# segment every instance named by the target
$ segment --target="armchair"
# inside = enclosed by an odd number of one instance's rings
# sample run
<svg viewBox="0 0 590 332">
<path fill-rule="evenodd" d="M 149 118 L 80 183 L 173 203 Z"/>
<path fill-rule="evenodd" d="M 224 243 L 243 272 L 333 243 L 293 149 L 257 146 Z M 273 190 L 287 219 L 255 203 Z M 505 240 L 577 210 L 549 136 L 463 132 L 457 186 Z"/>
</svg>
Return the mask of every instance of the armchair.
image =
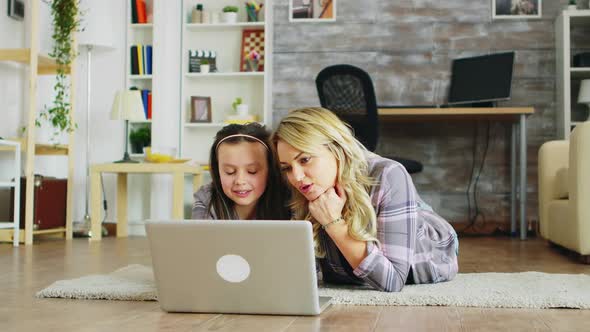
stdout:
<svg viewBox="0 0 590 332">
<path fill-rule="evenodd" d="M 552 243 L 580 254 L 582 261 L 590 264 L 590 122 L 585 122 L 576 126 L 571 135 L 569 141 L 552 141 L 544 143 L 539 150 L 539 203 L 540 231 L 541 235 Z"/>
</svg>

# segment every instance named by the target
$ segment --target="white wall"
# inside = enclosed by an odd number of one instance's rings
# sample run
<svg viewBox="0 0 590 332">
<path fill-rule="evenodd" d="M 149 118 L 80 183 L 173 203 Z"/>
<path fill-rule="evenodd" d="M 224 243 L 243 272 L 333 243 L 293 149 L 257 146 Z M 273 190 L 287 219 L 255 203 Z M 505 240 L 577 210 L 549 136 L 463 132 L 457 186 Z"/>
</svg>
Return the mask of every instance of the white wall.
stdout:
<svg viewBox="0 0 590 332">
<path fill-rule="evenodd" d="M 111 104 L 116 91 L 124 88 L 125 80 L 126 1 L 107 0 L 112 9 L 106 21 L 113 27 L 114 50 L 106 51 L 95 50 L 92 54 L 91 82 L 90 149 L 90 163 L 102 163 L 121 159 L 124 151 L 124 122 L 109 119 Z M 153 101 L 155 110 L 152 128 L 152 145 L 178 147 L 180 64 L 180 0 L 156 3 L 154 22 L 160 26 L 155 31 L 154 44 L 154 66 Z M 171 214 L 171 178 L 167 176 L 147 176 L 135 175 L 129 182 L 129 223 L 148 218 L 168 218 Z M 75 119 L 78 125 L 75 135 L 74 221 L 81 221 L 85 213 L 86 185 L 86 89 L 87 73 L 86 50 L 81 50 L 77 63 Z M 21 66 L 0 62 L 0 113 L 4 119 L 0 123 L 0 136 L 15 136 L 18 128 L 25 123 L 26 98 L 25 92 L 27 70 Z M 6 16 L 7 1 L 0 1 L 0 48 L 15 48 L 28 46 L 27 22 L 16 21 Z M 65 177 L 65 158 L 53 157 L 39 157 L 35 171 L 45 175 Z M 107 174 L 103 177 L 108 205 L 108 221 L 113 221 L 115 216 L 115 196 L 116 180 L 114 175 Z M 47 104 L 51 101 L 53 78 L 47 77 L 39 81 L 39 95 L 40 105 Z M 50 37 L 49 12 L 45 3 L 40 1 L 42 21 L 41 29 L 45 34 L 40 38 L 43 43 L 49 43 Z M 0 220 L 8 207 L 9 203 L 5 193 L 0 198 Z M 38 142 L 50 137 L 48 131 L 42 129 L 37 131 Z M 8 171 L 0 161 L 0 176 Z M 141 233 L 143 227 L 137 227 L 137 232 Z M 40 46 L 46 50 L 51 46 Z"/>
</svg>

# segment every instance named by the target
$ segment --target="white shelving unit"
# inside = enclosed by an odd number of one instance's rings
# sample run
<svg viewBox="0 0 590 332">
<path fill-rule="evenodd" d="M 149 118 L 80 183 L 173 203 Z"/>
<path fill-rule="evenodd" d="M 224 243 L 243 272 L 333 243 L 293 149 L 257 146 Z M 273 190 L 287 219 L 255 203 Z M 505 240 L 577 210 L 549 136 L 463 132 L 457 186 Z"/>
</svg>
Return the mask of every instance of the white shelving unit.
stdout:
<svg viewBox="0 0 590 332">
<path fill-rule="evenodd" d="M 127 0 L 127 9 L 126 24 L 127 28 L 126 43 L 126 89 L 130 89 L 131 87 L 135 87 L 140 90 L 147 89 L 152 92 L 152 100 L 154 96 L 154 92 L 152 88 L 153 74 L 136 75 L 131 74 L 131 47 L 138 44 L 145 45 L 152 45 L 152 59 L 155 52 L 153 41 L 153 37 L 154 23 L 132 23 L 132 17 L 131 2 Z M 151 120 L 144 121 L 129 121 L 129 133 L 143 126 L 147 126 L 151 129 Z M 130 155 L 134 159 L 142 159 L 144 156 L 143 152 L 136 152 L 132 150 L 132 146 L 129 142 L 129 137 L 126 138 Z M 148 11 L 153 10 L 154 0 L 145 0 Z M 154 63 L 153 58 L 151 63 Z M 151 69 L 153 73 L 154 68 Z"/>
<path fill-rule="evenodd" d="M 20 194 L 21 158 L 21 149 L 20 142 L 16 142 L 0 139 L 0 147 L 6 150 L 10 150 L 14 152 L 14 172 L 11 179 L 7 181 L 4 179 L 0 180 L 0 188 L 13 188 L 14 192 L 13 201 L 13 220 L 9 222 L 0 221 L 0 229 L 13 229 L 13 246 L 19 246 L 19 240 L 20 236 L 19 232 L 20 228 Z"/>
<path fill-rule="evenodd" d="M 179 145 L 180 158 L 191 158 L 204 164 L 208 163 L 209 150 L 213 142 L 216 132 L 223 127 L 227 116 L 234 114 L 232 104 L 236 97 L 241 97 L 244 103 L 249 104 L 249 113 L 257 116 L 257 121 L 270 126 L 272 122 L 271 117 L 272 96 L 271 92 L 272 68 L 272 5 L 270 0 L 256 2 L 264 4 L 264 22 L 248 22 L 244 1 L 232 0 L 183 0 L 182 4 L 181 41 L 181 76 L 180 139 Z M 244 29 L 261 29 L 265 32 L 264 49 L 264 71 L 254 72 L 246 72 L 240 71 L 242 36 Z M 239 7 L 237 23 L 190 23 L 192 9 L 198 4 L 203 4 L 203 10 L 211 15 L 222 12 L 222 8 L 229 5 Z M 205 74 L 189 72 L 189 50 L 207 50 L 216 52 L 216 64 L 218 71 Z M 190 123 L 191 96 L 211 97 L 211 114 L 212 118 L 210 123 Z"/>
<path fill-rule="evenodd" d="M 569 139 L 570 132 L 577 124 L 583 122 L 586 106 L 577 104 L 577 99 L 580 81 L 583 79 L 590 79 L 590 67 L 573 67 L 572 59 L 576 49 L 590 48 L 590 45 L 573 45 L 572 40 L 572 32 L 576 29 L 585 29 L 586 33 L 590 28 L 590 10 L 563 10 L 560 15 L 556 18 L 555 26 L 556 46 L 556 62 L 557 80 L 556 85 L 557 105 L 556 120 L 558 137 L 562 139 Z"/>
</svg>

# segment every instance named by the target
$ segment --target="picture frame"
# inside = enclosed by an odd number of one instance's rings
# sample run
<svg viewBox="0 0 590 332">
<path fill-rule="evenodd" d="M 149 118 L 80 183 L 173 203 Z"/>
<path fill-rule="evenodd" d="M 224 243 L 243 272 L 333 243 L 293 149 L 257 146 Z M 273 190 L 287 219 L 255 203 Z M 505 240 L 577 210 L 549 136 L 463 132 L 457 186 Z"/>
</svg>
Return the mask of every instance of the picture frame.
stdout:
<svg viewBox="0 0 590 332">
<path fill-rule="evenodd" d="M 542 18 L 542 0 L 492 0 L 492 19 L 521 19 Z"/>
<path fill-rule="evenodd" d="M 332 22 L 336 21 L 336 6 L 337 0 L 289 0 L 289 22 Z"/>
<path fill-rule="evenodd" d="M 191 96 L 190 119 L 190 123 L 212 123 L 211 97 L 205 96 Z"/>
<path fill-rule="evenodd" d="M 240 63 L 240 71 L 242 72 L 253 71 L 248 68 L 248 65 L 245 56 L 253 50 L 260 54 L 260 58 L 257 62 L 258 67 L 256 71 L 264 72 L 265 35 L 265 31 L 262 29 L 244 29 L 242 32 L 241 50 Z"/>
</svg>

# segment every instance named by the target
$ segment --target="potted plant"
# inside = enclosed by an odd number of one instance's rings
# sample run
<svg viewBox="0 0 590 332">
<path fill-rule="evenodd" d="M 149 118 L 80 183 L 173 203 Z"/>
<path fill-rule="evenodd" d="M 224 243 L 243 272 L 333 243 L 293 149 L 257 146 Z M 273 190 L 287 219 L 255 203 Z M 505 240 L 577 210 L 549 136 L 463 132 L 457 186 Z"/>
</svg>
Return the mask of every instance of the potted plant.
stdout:
<svg viewBox="0 0 590 332">
<path fill-rule="evenodd" d="M 147 126 L 143 126 L 131 131 L 129 135 L 129 139 L 131 147 L 131 153 L 142 153 L 144 147 L 150 146 L 151 142 L 151 129 Z"/>
<path fill-rule="evenodd" d="M 223 17 L 223 22 L 228 23 L 236 23 L 237 21 L 237 14 L 238 10 L 239 10 L 237 6 L 224 6 L 222 10 L 223 14 L 222 19 Z"/>
<path fill-rule="evenodd" d="M 577 4 L 576 0 L 569 0 L 568 3 L 567 9 L 570 10 L 576 10 L 577 8 Z"/>
<path fill-rule="evenodd" d="M 71 106 L 69 102 L 69 91 L 70 87 L 67 77 L 68 68 L 77 55 L 77 50 L 73 48 L 73 42 L 74 32 L 79 31 L 80 19 L 81 14 L 78 8 L 79 0 L 53 0 L 50 4 L 53 29 L 52 38 L 54 42 L 53 49 L 49 55 L 56 60 L 57 67 L 56 82 L 54 86 L 55 95 L 53 105 L 42 110 L 36 122 L 36 126 L 41 126 L 41 120 L 47 121 L 54 129 L 52 140 L 55 141 L 60 133 L 65 132 L 71 133 L 77 127 L 70 114 L 71 110 Z"/>
<path fill-rule="evenodd" d="M 208 60 L 206 59 L 202 59 L 200 63 L 200 72 L 204 74 L 209 73 L 210 71 L 210 65 Z"/>
<path fill-rule="evenodd" d="M 243 117 L 248 116 L 248 105 L 243 103 L 241 97 L 237 97 L 232 104 L 232 107 L 238 116 Z"/>
</svg>

